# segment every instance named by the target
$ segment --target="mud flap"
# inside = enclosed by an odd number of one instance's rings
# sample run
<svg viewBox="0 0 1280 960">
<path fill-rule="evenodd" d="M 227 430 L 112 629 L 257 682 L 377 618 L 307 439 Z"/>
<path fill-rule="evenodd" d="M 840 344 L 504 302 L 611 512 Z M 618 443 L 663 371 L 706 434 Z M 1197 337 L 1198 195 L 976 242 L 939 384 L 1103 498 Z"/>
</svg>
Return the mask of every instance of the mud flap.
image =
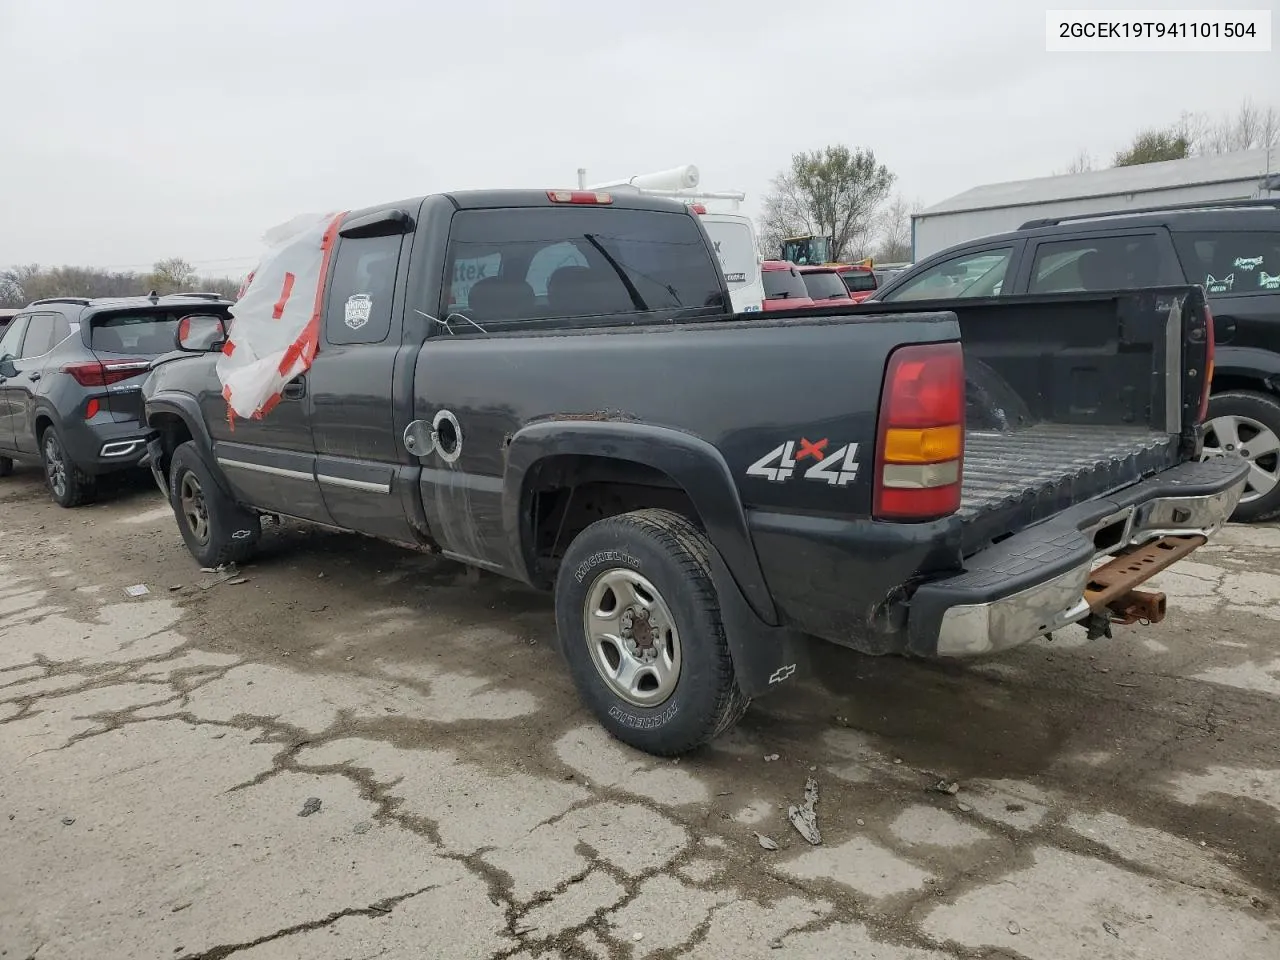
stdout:
<svg viewBox="0 0 1280 960">
<path fill-rule="evenodd" d="M 806 664 L 807 648 L 803 636 L 790 628 L 769 625 L 760 620 L 748 604 L 718 551 L 713 546 L 710 550 L 713 582 L 717 593 L 722 619 L 738 685 L 745 695 L 752 698 L 760 697 L 799 675 Z"/>
<path fill-rule="evenodd" d="M 158 435 L 154 435 L 147 440 L 147 452 L 144 462 L 149 467 L 153 478 L 158 487 L 168 501 L 169 493 L 167 480 L 162 471 L 163 449 L 161 439 Z"/>
</svg>

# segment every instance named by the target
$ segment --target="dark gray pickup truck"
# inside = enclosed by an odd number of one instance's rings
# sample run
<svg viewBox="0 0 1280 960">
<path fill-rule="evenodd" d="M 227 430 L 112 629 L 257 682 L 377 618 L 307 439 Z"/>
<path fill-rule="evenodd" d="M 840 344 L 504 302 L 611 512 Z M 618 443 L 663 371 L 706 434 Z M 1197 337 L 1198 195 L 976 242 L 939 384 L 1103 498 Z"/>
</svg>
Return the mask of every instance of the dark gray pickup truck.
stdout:
<svg viewBox="0 0 1280 960">
<path fill-rule="evenodd" d="M 1097 636 L 1113 623 L 1161 619 L 1165 597 L 1136 587 L 1217 531 L 1243 492 L 1246 463 L 1199 457 L 1213 324 L 1198 287 L 976 301 L 944 311 L 914 312 L 884 307 L 729 315 L 726 283 L 697 217 L 670 200 L 574 192 L 493 191 L 435 195 L 350 213 L 343 222 L 321 300 L 318 354 L 266 417 L 230 423 L 214 363 L 226 331 L 216 316 L 180 324 L 178 351 L 158 360 L 144 388 L 151 465 L 192 554 L 204 565 L 248 558 L 260 535 L 260 515 L 287 516 L 422 548 L 553 591 L 560 644 L 582 698 L 616 737 L 655 754 L 680 754 L 732 727 L 750 701 L 795 675 L 805 635 L 872 652 L 948 658 L 992 654 L 1077 622 Z"/>
</svg>

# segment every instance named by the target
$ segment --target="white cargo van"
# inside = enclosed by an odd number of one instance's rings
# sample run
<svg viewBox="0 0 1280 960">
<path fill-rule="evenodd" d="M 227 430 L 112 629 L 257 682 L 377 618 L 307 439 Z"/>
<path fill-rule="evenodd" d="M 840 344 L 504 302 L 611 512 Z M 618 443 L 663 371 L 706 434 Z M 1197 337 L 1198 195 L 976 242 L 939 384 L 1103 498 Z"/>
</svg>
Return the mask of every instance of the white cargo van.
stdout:
<svg viewBox="0 0 1280 960">
<path fill-rule="evenodd" d="M 730 291 L 734 313 L 761 311 L 764 295 L 755 230 L 751 218 L 740 214 L 703 212 L 701 205 L 695 204 L 695 208 L 714 247 L 721 264 Z"/>
</svg>

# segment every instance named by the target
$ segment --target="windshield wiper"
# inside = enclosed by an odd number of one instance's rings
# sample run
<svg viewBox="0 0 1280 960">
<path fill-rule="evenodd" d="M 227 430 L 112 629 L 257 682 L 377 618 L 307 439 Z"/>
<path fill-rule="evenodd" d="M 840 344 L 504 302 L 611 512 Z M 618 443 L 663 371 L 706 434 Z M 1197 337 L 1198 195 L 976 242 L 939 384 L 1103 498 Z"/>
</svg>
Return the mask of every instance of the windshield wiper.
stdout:
<svg viewBox="0 0 1280 960">
<path fill-rule="evenodd" d="M 588 233 L 583 236 L 601 255 L 616 273 L 630 296 L 636 309 L 640 311 L 646 311 L 650 309 L 637 288 L 625 270 L 619 263 L 605 248 L 598 238 Z"/>
</svg>

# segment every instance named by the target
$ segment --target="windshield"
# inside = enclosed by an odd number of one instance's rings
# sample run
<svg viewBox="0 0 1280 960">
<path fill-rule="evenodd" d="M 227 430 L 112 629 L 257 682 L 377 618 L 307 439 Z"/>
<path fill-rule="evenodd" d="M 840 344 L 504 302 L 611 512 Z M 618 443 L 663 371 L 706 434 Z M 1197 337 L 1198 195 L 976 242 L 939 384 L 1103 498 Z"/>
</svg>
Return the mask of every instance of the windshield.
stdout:
<svg viewBox="0 0 1280 960">
<path fill-rule="evenodd" d="M 810 296 L 804 282 L 798 272 L 792 268 L 780 270 L 766 270 L 762 272 L 762 278 L 766 299 L 806 299 Z"/>
<path fill-rule="evenodd" d="M 802 265 L 827 263 L 831 261 L 829 238 L 817 236 L 787 239 L 783 243 L 783 254 L 782 259 Z"/>
<path fill-rule="evenodd" d="M 839 275 L 832 271 L 808 272 L 802 273 L 803 281 L 810 297 L 816 300 L 837 299 L 848 299 L 848 291 Z"/>
<path fill-rule="evenodd" d="M 754 282 L 759 268 L 755 242 L 750 225 L 740 221 L 704 220 L 703 224 L 719 260 L 729 288 L 735 291 Z"/>
</svg>

